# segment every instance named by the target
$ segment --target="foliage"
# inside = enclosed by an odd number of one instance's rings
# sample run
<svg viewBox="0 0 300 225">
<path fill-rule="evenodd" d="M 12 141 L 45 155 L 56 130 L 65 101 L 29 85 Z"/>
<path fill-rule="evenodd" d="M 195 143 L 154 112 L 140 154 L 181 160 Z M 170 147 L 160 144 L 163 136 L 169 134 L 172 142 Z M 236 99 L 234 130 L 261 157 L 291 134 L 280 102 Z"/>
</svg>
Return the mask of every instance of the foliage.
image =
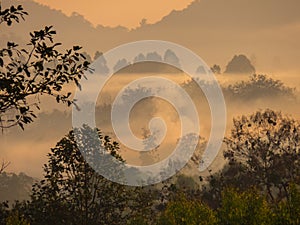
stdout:
<svg viewBox="0 0 300 225">
<path fill-rule="evenodd" d="M 31 187 L 36 181 L 34 178 L 30 177 L 23 173 L 21 173 L 17 174 L 4 172 L 0 174 L 0 201 L 8 201 L 12 202 L 16 200 L 22 201 L 23 200 L 27 200 L 29 199 Z"/>
<path fill-rule="evenodd" d="M 193 200 L 189 200 L 182 195 L 178 196 L 176 200 L 169 203 L 166 209 L 163 213 L 159 220 L 158 224 L 165 225 L 179 224 L 184 225 L 208 225 L 217 224 L 217 219 L 214 211 L 209 208 L 209 207 L 198 201 Z"/>
<path fill-rule="evenodd" d="M 224 73 L 245 74 L 251 74 L 255 73 L 255 69 L 248 58 L 244 55 L 235 55 L 231 61 L 227 65 Z"/>
<path fill-rule="evenodd" d="M 6 223 L 6 219 L 8 218 L 10 211 L 9 206 L 7 201 L 3 202 L 1 202 L 0 205 L 0 225 L 5 225 Z"/>
<path fill-rule="evenodd" d="M 221 67 L 218 65 L 214 64 L 210 69 L 214 74 L 221 74 Z"/>
<path fill-rule="evenodd" d="M 12 22 L 14 21 L 18 23 L 19 23 L 20 19 L 20 16 L 24 21 L 24 16 L 29 14 L 25 11 L 24 11 L 22 6 L 20 5 L 16 6 L 18 7 L 12 6 L 9 8 L 2 10 L 1 3 L 0 5 L 0 24 L 5 23 L 9 26 L 11 26 Z"/>
<path fill-rule="evenodd" d="M 231 162 L 225 165 L 222 170 L 218 172 L 213 174 L 207 178 L 208 183 L 203 185 L 201 192 L 201 196 L 204 202 L 214 209 L 221 207 L 222 193 L 225 190 L 229 188 L 236 188 L 242 191 L 247 191 L 250 187 L 255 186 L 255 182 L 249 175 L 246 167 L 238 162 Z"/>
<path fill-rule="evenodd" d="M 7 42 L 6 47 L 0 50 L 0 128 L 7 128 L 18 125 L 24 130 L 24 124 L 31 123 L 36 116 L 33 108 L 39 109 L 40 101 L 40 96 L 47 95 L 55 98 L 58 103 L 61 102 L 70 105 L 75 102 L 70 99 L 71 92 L 62 91 L 64 86 L 69 83 L 79 85 L 79 81 L 83 75 L 84 71 L 88 68 L 89 62 L 85 61 L 85 56 L 79 51 L 82 47 L 76 46 L 63 52 L 58 51 L 57 48 L 62 43 L 54 43 L 53 38 L 56 32 L 51 26 L 47 26 L 39 31 L 34 31 L 30 33 L 30 40 L 28 44 L 28 48 L 22 48 L 17 44 L 13 42 Z M 13 6 L 0 12 L 0 24 L 5 23 L 10 26 L 14 20 L 18 22 L 20 17 L 24 19 L 24 15 L 28 15 L 21 6 L 16 7 Z"/>
<path fill-rule="evenodd" d="M 84 156 L 95 155 L 95 151 L 98 151 L 97 144 L 94 140 L 93 134 L 97 134 L 107 153 L 113 156 L 119 160 L 123 160 L 118 154 L 119 147 L 117 143 L 112 141 L 108 136 L 103 136 L 99 130 L 94 130 L 86 126 L 78 130 L 70 131 L 51 151 L 48 156 L 49 160 L 44 169 L 45 173 L 45 178 L 33 187 L 32 201 L 29 204 L 30 214 L 27 216 L 31 218 L 32 224 L 116 224 L 120 224 L 141 211 L 148 210 L 140 206 L 151 200 L 151 193 L 144 192 L 144 190 L 124 186 L 110 181 L 95 172 L 85 160 Z M 119 174 L 118 168 L 106 168 L 112 173 Z M 78 132 L 80 137 L 87 135 L 87 137 L 80 140 L 76 139 L 74 132 Z M 78 145 L 85 149 L 84 153 L 80 152 Z"/>
<path fill-rule="evenodd" d="M 300 201 L 299 188 L 292 184 L 289 189 L 289 197 L 287 201 L 282 201 L 278 204 L 269 203 L 267 200 L 265 195 L 255 188 L 247 188 L 246 190 L 242 191 L 236 188 L 224 188 L 221 193 L 221 205 L 216 209 L 212 209 L 205 204 L 197 200 L 185 197 L 183 194 L 175 196 L 177 197 L 168 203 L 166 209 L 159 215 L 158 224 L 200 224 L 239 225 L 280 225 L 278 224 L 294 225 L 299 224 L 300 212 Z"/>
<path fill-rule="evenodd" d="M 40 210 L 37 214 L 33 215 L 34 219 L 33 224 L 96 224 L 98 220 L 100 224 L 111 224 L 119 217 L 125 206 L 123 189 L 120 185 L 114 184 L 96 173 L 86 162 L 78 148 L 77 144 L 88 144 L 75 141 L 74 131 L 72 131 L 57 144 L 56 147 L 51 149 L 51 153 L 48 154 L 49 159 L 48 163 L 45 167 L 45 179 L 35 185 L 33 189 L 32 202 L 32 206 Z M 97 131 L 100 139 L 106 147 L 106 150 L 111 154 L 116 154 L 118 147 L 117 143 L 112 143 L 110 139 L 101 135 L 100 131 Z M 92 132 L 91 128 L 86 127 L 79 131 L 83 136 L 85 132 Z M 91 150 L 90 146 L 85 146 Z"/>
<path fill-rule="evenodd" d="M 145 218 L 141 216 L 138 217 L 134 218 L 133 218 L 129 220 L 127 224 L 130 225 L 147 225 L 149 224 Z"/>
<path fill-rule="evenodd" d="M 251 225 L 268 225 L 272 223 L 271 211 L 267 202 L 266 199 L 258 194 L 257 191 L 249 189 L 248 191 L 239 193 L 237 190 L 231 189 L 226 189 L 222 194 L 222 203 L 221 207 L 218 212 L 219 214 L 220 224 L 225 225 L 240 225 L 244 224 Z"/>
<path fill-rule="evenodd" d="M 232 129 L 230 137 L 226 138 L 225 141 L 227 148 L 223 155 L 231 162 L 236 162 L 241 163 L 245 168 L 251 181 L 252 179 L 257 187 L 261 187 L 267 192 L 269 197 L 274 201 L 287 196 L 287 185 L 292 182 L 300 183 L 300 175 L 300 154 L 299 150 L 300 146 L 300 126 L 299 122 L 280 113 L 268 109 L 264 111 L 259 111 L 247 117 L 245 116 L 234 120 L 234 128 Z"/>
<path fill-rule="evenodd" d="M 25 219 L 20 216 L 18 212 L 14 212 L 14 213 L 10 215 L 7 219 L 6 225 L 30 225 L 30 223 Z"/>
<path fill-rule="evenodd" d="M 4 171 L 9 165 L 11 163 L 3 160 L 0 164 L 0 175 L 3 171 L 4 173 Z"/>
<path fill-rule="evenodd" d="M 300 224 L 300 190 L 298 185 L 298 187 L 294 184 L 290 184 L 289 187 L 289 194 L 287 200 L 282 202 L 275 208 L 274 212 L 275 214 L 274 225 L 280 225 L 284 224 L 289 225 L 293 225 Z"/>
<path fill-rule="evenodd" d="M 294 93 L 294 89 L 285 86 L 282 81 L 272 79 L 265 75 L 257 74 L 253 74 L 248 81 L 242 81 L 235 84 L 230 85 L 223 89 L 224 95 L 232 99 L 232 98 L 247 99 L 247 100 L 252 99 L 256 99 L 264 97 L 265 98 L 282 98 L 286 97 L 292 99 L 295 97 Z"/>
</svg>

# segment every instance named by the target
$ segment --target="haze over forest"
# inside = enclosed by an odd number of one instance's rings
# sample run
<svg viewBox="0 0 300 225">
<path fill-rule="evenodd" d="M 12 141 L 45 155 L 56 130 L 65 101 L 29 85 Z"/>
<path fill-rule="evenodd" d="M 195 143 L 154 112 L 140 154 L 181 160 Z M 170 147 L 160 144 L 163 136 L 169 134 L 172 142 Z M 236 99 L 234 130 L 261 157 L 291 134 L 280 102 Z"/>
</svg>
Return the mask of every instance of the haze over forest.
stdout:
<svg viewBox="0 0 300 225">
<path fill-rule="evenodd" d="M 130 29 L 122 26 L 110 27 L 100 25 L 96 26 L 87 21 L 84 17 L 75 12 L 70 16 L 30 0 L 26 1 L 3 0 L 3 8 L 12 4 L 22 4 L 29 14 L 25 21 L 10 27 L 1 27 L 0 38 L 0 47 L 4 46 L 7 41 L 14 41 L 21 44 L 27 43 L 29 39 L 29 31 L 40 29 L 46 25 L 53 25 L 57 32 L 56 41 L 63 43 L 63 48 L 68 48 L 75 44 L 83 46 L 84 51 L 93 59 L 96 52 L 105 52 L 121 44 L 133 41 L 148 39 L 156 39 L 174 42 L 189 48 L 200 56 L 209 66 L 220 65 L 221 73 L 216 76 L 223 88 L 228 111 L 227 118 L 228 125 L 227 132 L 230 130 L 233 116 L 250 113 L 260 109 L 270 107 L 299 119 L 300 60 L 300 16 L 299 12 L 300 4 L 299 0 L 267 0 L 263 1 L 231 0 L 209 0 L 195 1 L 182 10 L 173 11 L 154 24 L 148 24 L 145 20 L 138 28 Z M 54 106 L 51 100 L 45 99 L 36 123 L 26 126 L 26 133 L 16 127 L 4 132 L 0 138 L 1 157 L 12 163 L 7 170 L 14 172 L 23 172 L 34 177 L 41 177 L 42 167 L 46 160 L 46 155 L 49 151 L 71 128 L 71 119 L 70 108 Z M 108 123 L 109 119 L 109 105 L 117 90 L 140 74 L 137 67 L 132 66 L 132 72 L 120 71 L 103 92 L 105 96 L 98 101 L 97 116 L 99 127 L 109 134 L 113 131 Z M 141 101 L 132 113 L 144 114 L 140 123 L 135 122 L 133 128 L 138 135 L 142 135 L 141 130 L 148 124 L 142 120 L 148 121 L 154 115 L 161 115 L 171 127 L 178 125 L 176 121 L 176 113 L 166 102 L 151 99 L 147 104 L 147 111 Z M 275 90 L 270 86 L 257 87 L 257 83 L 251 81 L 250 74 L 233 74 L 223 73 L 234 56 L 244 54 L 255 68 L 257 74 L 267 74 L 267 79 L 280 80 L 284 83 Z M 193 96 L 193 87 L 187 85 L 193 99 L 198 101 L 197 108 L 203 116 L 202 123 L 203 131 L 201 135 L 207 140 L 210 126 L 209 119 L 209 108 L 203 96 Z M 159 73 L 181 84 L 187 79 L 182 73 L 171 68 L 163 68 L 163 71 L 152 71 L 152 75 Z M 249 83 L 249 89 L 233 94 L 230 84 L 237 88 L 242 80 Z M 139 164 L 140 157 L 126 149 L 127 160 Z M 166 156 L 170 147 L 166 142 L 161 152 L 161 158 Z M 177 131 L 170 131 L 168 141 L 176 141 Z M 216 160 L 216 165 L 212 168 L 218 168 L 220 161 Z M 260 94 L 253 97 L 255 92 Z"/>
</svg>

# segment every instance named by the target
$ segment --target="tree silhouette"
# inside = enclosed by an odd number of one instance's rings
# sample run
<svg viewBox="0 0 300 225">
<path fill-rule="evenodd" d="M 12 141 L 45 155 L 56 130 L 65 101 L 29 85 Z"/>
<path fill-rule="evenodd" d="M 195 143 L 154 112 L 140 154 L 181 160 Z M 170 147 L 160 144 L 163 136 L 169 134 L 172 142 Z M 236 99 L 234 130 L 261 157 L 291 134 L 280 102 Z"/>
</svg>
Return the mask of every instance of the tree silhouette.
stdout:
<svg viewBox="0 0 300 225">
<path fill-rule="evenodd" d="M 68 133 L 51 151 L 48 155 L 49 160 L 44 169 L 45 172 L 44 179 L 34 185 L 31 202 L 29 204 L 28 208 L 30 212 L 27 216 L 32 218 L 32 224 L 71 224 L 76 225 L 89 224 L 122 224 L 130 218 L 144 211 L 151 210 L 148 206 L 152 200 L 152 196 L 150 192 L 146 192 L 141 188 L 128 187 L 111 181 L 98 174 L 88 163 L 87 157 L 97 157 L 99 153 L 98 138 L 106 153 L 121 161 L 124 161 L 118 153 L 119 149 L 118 143 L 114 142 L 107 136 L 103 136 L 99 130 L 91 128 L 87 126 L 84 126 Z M 121 171 L 117 168 L 104 165 L 109 172 L 117 175 Z M 84 152 L 78 150 L 84 148 Z M 74 132 L 77 132 L 77 137 Z"/>
<path fill-rule="evenodd" d="M 258 74 L 250 75 L 250 79 L 247 81 L 243 81 L 235 83 L 223 88 L 224 95 L 230 99 L 234 98 L 238 98 L 244 100 L 263 98 L 272 98 L 272 99 L 276 98 L 295 99 L 295 92 L 294 94 L 295 89 L 285 86 L 283 82 L 279 80 L 272 79 L 266 75 Z"/>
<path fill-rule="evenodd" d="M 3 160 L 0 165 L 0 175 L 9 165 L 11 163 Z"/>
<path fill-rule="evenodd" d="M 213 73 L 216 74 L 221 74 L 221 67 L 218 65 L 215 64 L 210 68 Z"/>
<path fill-rule="evenodd" d="M 288 193 L 287 188 L 290 183 L 294 182 L 300 184 L 300 154 L 299 150 L 300 136 L 300 125 L 298 121 L 282 115 L 282 113 L 268 109 L 264 111 L 259 111 L 247 117 L 245 116 L 234 120 L 234 128 L 232 129 L 230 137 L 226 138 L 225 141 L 227 148 L 223 155 L 232 163 L 238 163 L 245 168 L 249 180 L 252 180 L 254 185 L 261 188 L 267 193 L 270 200 L 275 201 L 288 197 Z"/>
<path fill-rule="evenodd" d="M 224 73 L 243 74 L 251 74 L 255 73 L 255 69 L 248 58 L 244 55 L 235 55 L 231 61 L 227 65 Z"/>
<path fill-rule="evenodd" d="M 24 130 L 24 124 L 31 123 L 36 116 L 33 107 L 39 109 L 40 101 L 40 96 L 47 95 L 55 98 L 58 103 L 61 102 L 71 106 L 74 102 L 70 97 L 72 93 L 63 91 L 65 84 L 70 83 L 79 86 L 79 81 L 83 75 L 83 72 L 88 68 L 89 62 L 85 60 L 85 56 L 79 51 L 82 47 L 76 46 L 63 52 L 58 51 L 57 48 L 62 43 L 54 43 L 53 38 L 56 32 L 51 26 L 47 26 L 39 31 L 34 31 L 30 33 L 30 40 L 28 44 L 29 48 L 21 48 L 18 44 L 11 42 L 7 42 L 6 48 L 0 49 L 0 124 L 1 129 L 18 125 Z M 12 6 L 8 9 L 2 10 L 0 7 L 0 24 L 5 23 L 10 26 L 13 21 L 19 22 L 19 18 L 24 18 L 27 14 L 20 5 L 17 7 Z"/>
<path fill-rule="evenodd" d="M 162 214 L 157 224 L 162 225 L 173 225 L 177 224 L 188 225 L 214 225 L 218 224 L 217 221 L 216 213 L 208 207 L 208 206 L 197 200 L 191 200 L 182 195 L 178 195 L 176 199 L 168 204 L 166 210 Z"/>
<path fill-rule="evenodd" d="M 77 145 L 82 145 L 83 149 L 88 149 L 84 154 L 94 154 L 98 149 L 92 133 L 96 132 L 103 143 L 108 153 L 119 158 L 121 157 L 117 155 L 118 147 L 117 143 L 111 141 L 108 137 L 104 137 L 100 132 L 87 127 L 77 131 L 72 131 L 60 141 L 57 144 L 48 155 L 49 160 L 44 169 L 45 173 L 45 179 L 38 183 L 33 188 L 32 201 L 31 205 L 35 207 L 34 224 L 114 224 L 117 220 L 122 219 L 122 212 L 124 209 L 126 196 L 123 187 L 106 179 L 95 172 L 86 161 L 79 149 Z M 89 135 L 89 143 L 84 140 L 77 141 L 74 132 L 78 132 L 83 136 Z"/>
</svg>

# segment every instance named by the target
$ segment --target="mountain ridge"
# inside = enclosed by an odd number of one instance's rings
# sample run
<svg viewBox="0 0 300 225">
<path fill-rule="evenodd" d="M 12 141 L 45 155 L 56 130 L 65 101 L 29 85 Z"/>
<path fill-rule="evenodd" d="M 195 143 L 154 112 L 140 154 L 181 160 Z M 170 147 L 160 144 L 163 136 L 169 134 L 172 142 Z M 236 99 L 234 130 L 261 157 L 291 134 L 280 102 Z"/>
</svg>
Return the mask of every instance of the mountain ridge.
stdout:
<svg viewBox="0 0 300 225">
<path fill-rule="evenodd" d="M 2 27 L 1 41 L 14 39 L 24 44 L 30 30 L 40 29 L 46 25 L 53 25 L 58 34 L 56 40 L 63 43 L 66 49 L 75 44 L 83 46 L 85 51 L 92 55 L 98 50 L 104 52 L 123 44 L 134 41 L 151 39 L 169 41 L 182 45 L 190 49 L 200 56 L 209 64 L 220 64 L 223 68 L 234 54 L 243 54 L 257 59 L 257 67 L 259 71 L 266 71 L 283 70 L 295 67 L 298 71 L 300 67 L 296 60 L 300 57 L 300 44 L 296 40 L 300 39 L 300 15 L 296 9 L 300 7 L 300 3 L 296 0 L 267 0 L 263 2 L 256 0 L 251 1 L 245 0 L 229 0 L 225 3 L 220 0 L 209 0 L 195 1 L 182 10 L 174 10 L 154 24 L 144 24 L 132 30 L 121 26 L 112 28 L 101 25 L 95 27 L 82 16 L 77 13 L 67 16 L 60 11 L 49 8 L 33 1 L 6 0 L 6 5 L 13 4 L 24 4 L 24 9 L 30 12 L 24 23 L 16 24 L 11 28 Z"/>
</svg>

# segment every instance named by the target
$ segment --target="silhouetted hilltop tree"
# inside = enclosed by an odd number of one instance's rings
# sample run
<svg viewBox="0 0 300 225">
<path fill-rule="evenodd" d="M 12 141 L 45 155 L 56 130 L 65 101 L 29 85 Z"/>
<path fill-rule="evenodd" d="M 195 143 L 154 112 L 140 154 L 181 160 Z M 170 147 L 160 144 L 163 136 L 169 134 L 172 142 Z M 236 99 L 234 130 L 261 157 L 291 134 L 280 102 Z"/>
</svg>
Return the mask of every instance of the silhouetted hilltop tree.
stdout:
<svg viewBox="0 0 300 225">
<path fill-rule="evenodd" d="M 224 72 L 224 73 L 241 74 L 251 74 L 255 73 L 255 69 L 248 58 L 244 55 L 235 55 L 232 60 L 228 63 Z"/>
<path fill-rule="evenodd" d="M 145 60 L 147 58 L 144 56 L 145 55 L 141 53 L 134 58 L 134 63 L 141 62 Z"/>
<path fill-rule="evenodd" d="M 221 67 L 218 65 L 215 64 L 210 68 L 213 73 L 216 74 L 221 74 Z"/>
<path fill-rule="evenodd" d="M 133 73 L 137 74 L 142 73 L 181 73 L 180 66 L 180 60 L 172 50 L 167 50 L 163 57 L 156 52 L 149 52 L 145 55 L 146 54 L 140 53 L 134 57 L 133 61 L 129 61 L 125 58 L 119 59 L 115 65 L 114 64 L 113 71 L 115 72 L 120 70 L 120 73 Z M 109 71 L 106 64 L 106 60 L 102 57 L 101 62 L 102 68 L 106 67 L 105 71 Z M 95 54 L 94 60 L 98 59 L 101 56 L 103 56 L 103 54 L 97 51 Z M 88 55 L 85 55 L 88 61 L 91 59 Z M 168 63 L 169 63 L 175 66 L 168 65 Z M 122 68 L 122 70 L 119 69 Z"/>
<path fill-rule="evenodd" d="M 93 60 L 95 60 L 99 57 L 103 55 L 103 53 L 99 51 L 96 51 L 94 55 Z"/>
<path fill-rule="evenodd" d="M 124 58 L 119 60 L 118 61 L 114 67 L 113 68 L 114 72 L 116 72 L 120 70 L 120 69 L 125 67 L 131 64 L 129 63 L 131 62 L 129 62 Z"/>
<path fill-rule="evenodd" d="M 148 23 L 147 19 L 145 18 L 143 18 L 140 22 L 140 24 L 139 22 L 140 27 L 146 26 Z"/>
<path fill-rule="evenodd" d="M 99 72 L 105 74 L 109 72 L 109 68 L 108 68 L 106 59 L 104 57 L 102 52 L 96 51 L 94 56 L 93 61 L 97 61 L 97 72 Z"/>
<path fill-rule="evenodd" d="M 178 57 L 177 56 L 172 50 L 169 49 L 165 52 L 164 57 L 164 62 L 169 63 L 170 63 L 178 68 L 180 68 L 180 62 Z"/>
<path fill-rule="evenodd" d="M 151 53 L 147 53 L 146 58 L 148 60 L 154 61 L 157 62 L 161 62 L 163 61 L 161 55 L 160 55 L 156 52 L 149 52 Z"/>
</svg>

